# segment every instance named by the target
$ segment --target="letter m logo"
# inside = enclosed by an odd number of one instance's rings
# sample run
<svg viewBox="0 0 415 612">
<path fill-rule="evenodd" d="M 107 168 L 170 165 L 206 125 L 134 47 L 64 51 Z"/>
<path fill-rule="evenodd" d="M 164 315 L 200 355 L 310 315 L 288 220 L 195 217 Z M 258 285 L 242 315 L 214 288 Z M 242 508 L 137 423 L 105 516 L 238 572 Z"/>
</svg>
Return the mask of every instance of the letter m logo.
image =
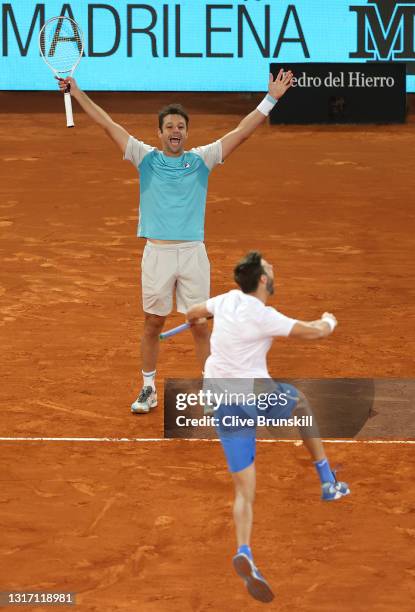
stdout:
<svg viewBox="0 0 415 612">
<path fill-rule="evenodd" d="M 395 2 L 388 0 L 369 0 L 372 4 L 349 7 L 350 11 L 356 13 L 357 21 L 357 50 L 349 54 L 349 58 L 355 58 L 376 61 L 390 61 L 394 60 L 409 61 L 415 60 L 415 41 L 414 34 L 415 12 L 415 1 L 402 0 Z"/>
</svg>

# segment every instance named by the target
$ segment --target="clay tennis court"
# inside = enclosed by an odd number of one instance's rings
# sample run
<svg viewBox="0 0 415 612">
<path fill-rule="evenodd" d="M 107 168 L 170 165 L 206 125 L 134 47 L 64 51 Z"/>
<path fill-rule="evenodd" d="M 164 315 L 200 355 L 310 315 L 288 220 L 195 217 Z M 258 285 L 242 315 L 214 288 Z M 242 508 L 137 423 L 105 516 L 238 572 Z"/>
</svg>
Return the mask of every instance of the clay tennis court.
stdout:
<svg viewBox="0 0 415 612">
<path fill-rule="evenodd" d="M 0 93 L 0 110 L 1 358 L 1 438 L 128 438 L 129 442 L 1 440 L 0 524 L 2 529 L 0 568 L 3 590 L 76 591 L 80 611 L 149 611 L 256 610 L 262 606 L 248 597 L 231 566 L 234 543 L 231 509 L 232 487 L 220 446 L 216 442 L 130 441 L 163 438 L 163 403 L 150 415 L 131 415 L 129 407 L 141 384 L 139 352 L 141 326 L 140 261 L 144 242 L 137 239 L 138 178 L 131 164 L 122 161 L 117 148 L 74 104 L 76 129 L 66 130 L 60 94 Z M 270 371 L 274 376 L 312 378 L 410 378 L 414 371 L 414 153 L 415 121 L 412 115 L 405 126 L 262 127 L 223 166 L 212 173 L 207 206 L 206 243 L 212 266 L 212 295 L 231 289 L 233 264 L 249 249 L 260 249 L 277 271 L 277 291 L 271 303 L 289 316 L 312 320 L 328 309 L 337 315 L 339 326 L 332 338 L 319 343 L 279 340 L 270 353 Z M 253 543 L 256 559 L 278 595 L 268 609 L 318 611 L 412 611 L 415 593 L 413 445 L 365 443 L 328 445 L 330 461 L 342 465 L 340 475 L 350 483 L 352 495 L 339 503 L 323 505 L 319 499 L 319 485 L 304 449 L 291 443 L 260 444 L 258 451 L 258 484 Z M 92 98 L 136 136 L 156 145 L 156 111 L 167 101 L 181 101 L 190 112 L 190 147 L 214 141 L 235 126 L 257 103 L 256 96 L 92 94 Z M 164 377 L 199 377 L 190 334 L 182 334 L 163 344 L 158 369 L 159 388 Z M 171 327 L 184 319 L 173 315 Z M 387 402 L 381 416 L 387 424 Z"/>
</svg>

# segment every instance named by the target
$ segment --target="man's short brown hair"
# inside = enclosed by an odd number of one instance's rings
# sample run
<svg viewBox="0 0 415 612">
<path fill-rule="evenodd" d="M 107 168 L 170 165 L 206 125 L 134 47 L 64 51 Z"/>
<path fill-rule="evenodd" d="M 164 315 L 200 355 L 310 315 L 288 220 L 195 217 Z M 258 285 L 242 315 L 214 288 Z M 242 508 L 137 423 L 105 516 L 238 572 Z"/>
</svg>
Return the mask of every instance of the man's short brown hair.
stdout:
<svg viewBox="0 0 415 612">
<path fill-rule="evenodd" d="M 261 276 L 266 273 L 262 263 L 262 256 L 260 252 L 255 251 L 251 251 L 238 263 L 234 269 L 234 279 L 244 293 L 251 293 L 257 290 Z"/>
<path fill-rule="evenodd" d="M 171 114 L 174 115 L 178 115 L 182 116 L 185 120 L 186 124 L 186 128 L 188 128 L 189 121 L 189 117 L 186 111 L 181 104 L 175 104 L 170 104 L 162 108 L 159 112 L 158 116 L 159 124 L 159 128 L 161 132 L 163 128 L 163 123 L 166 116 Z"/>
</svg>

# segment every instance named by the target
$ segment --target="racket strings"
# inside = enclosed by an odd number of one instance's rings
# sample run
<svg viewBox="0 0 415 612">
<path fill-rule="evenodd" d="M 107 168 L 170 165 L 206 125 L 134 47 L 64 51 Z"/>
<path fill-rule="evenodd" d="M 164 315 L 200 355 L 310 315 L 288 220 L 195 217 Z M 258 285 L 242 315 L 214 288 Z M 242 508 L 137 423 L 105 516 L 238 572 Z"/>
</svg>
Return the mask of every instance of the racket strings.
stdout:
<svg viewBox="0 0 415 612">
<path fill-rule="evenodd" d="M 53 19 L 46 23 L 40 38 L 40 48 L 43 56 L 47 64 L 54 70 L 59 73 L 71 72 L 81 58 L 83 51 L 83 42 L 80 30 L 75 22 L 66 17 L 59 17 Z"/>
</svg>

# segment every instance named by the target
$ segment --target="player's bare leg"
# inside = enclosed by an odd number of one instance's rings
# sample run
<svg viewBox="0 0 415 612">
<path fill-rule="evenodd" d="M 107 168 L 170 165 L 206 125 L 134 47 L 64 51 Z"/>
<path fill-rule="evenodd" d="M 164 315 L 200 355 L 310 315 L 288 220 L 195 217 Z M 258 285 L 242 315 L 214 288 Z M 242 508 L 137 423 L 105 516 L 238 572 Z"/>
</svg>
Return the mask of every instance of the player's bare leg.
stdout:
<svg viewBox="0 0 415 612">
<path fill-rule="evenodd" d="M 145 317 L 144 326 L 141 344 L 142 366 L 143 371 L 147 372 L 154 371 L 156 368 L 160 345 L 159 336 L 165 324 L 166 317 L 148 313 L 144 313 Z"/>
<path fill-rule="evenodd" d="M 298 402 L 293 414 L 299 418 L 307 416 L 313 418 L 312 430 L 310 427 L 300 427 L 298 428 L 304 444 L 311 456 L 314 462 L 323 461 L 326 457 L 323 445 L 320 437 L 319 436 L 319 430 L 309 403 L 307 399 L 303 393 L 299 392 Z"/>
<path fill-rule="evenodd" d="M 309 438 L 305 436 L 302 439 L 305 446 L 309 452 L 314 462 L 321 461 L 327 458 L 324 449 L 322 442 L 320 438 Z"/>
<path fill-rule="evenodd" d="M 346 483 L 337 481 L 334 473 L 331 469 L 319 434 L 317 424 L 311 408 L 305 395 L 300 392 L 298 402 L 293 415 L 300 417 L 307 416 L 312 417 L 312 427 L 300 427 L 298 428 L 304 444 L 310 454 L 315 466 L 322 485 L 322 499 L 326 501 L 330 501 L 338 499 L 350 493 L 350 489 Z"/>
<path fill-rule="evenodd" d="M 166 317 L 148 313 L 144 313 L 145 317 L 141 346 L 142 358 L 143 387 L 138 397 L 131 406 L 131 411 L 136 414 L 147 413 L 157 405 L 157 395 L 155 385 L 156 366 L 159 352 L 159 336 L 165 323 Z"/>
<path fill-rule="evenodd" d="M 200 364 L 203 372 L 206 361 L 210 353 L 210 331 L 209 327 L 207 323 L 201 323 L 192 326 L 191 329 L 195 345 L 196 356 Z"/>
<path fill-rule="evenodd" d="M 233 509 L 233 513 L 235 524 L 237 541 L 238 547 L 245 545 L 249 546 L 251 535 L 253 519 L 253 505 L 255 497 L 256 478 L 255 465 L 254 463 L 239 472 L 232 473 L 232 477 L 234 482 L 235 492 L 235 497 Z"/>
<path fill-rule="evenodd" d="M 238 548 L 237 553 L 233 559 L 233 564 L 235 569 L 239 576 L 243 579 L 250 594 L 256 599 L 263 602 L 269 602 L 274 599 L 274 595 L 269 585 L 255 565 L 250 547 L 250 542 L 253 520 L 253 505 L 255 497 L 256 479 L 255 464 L 254 463 L 239 472 L 232 473 L 235 489 L 235 497 L 233 510 Z"/>
</svg>

